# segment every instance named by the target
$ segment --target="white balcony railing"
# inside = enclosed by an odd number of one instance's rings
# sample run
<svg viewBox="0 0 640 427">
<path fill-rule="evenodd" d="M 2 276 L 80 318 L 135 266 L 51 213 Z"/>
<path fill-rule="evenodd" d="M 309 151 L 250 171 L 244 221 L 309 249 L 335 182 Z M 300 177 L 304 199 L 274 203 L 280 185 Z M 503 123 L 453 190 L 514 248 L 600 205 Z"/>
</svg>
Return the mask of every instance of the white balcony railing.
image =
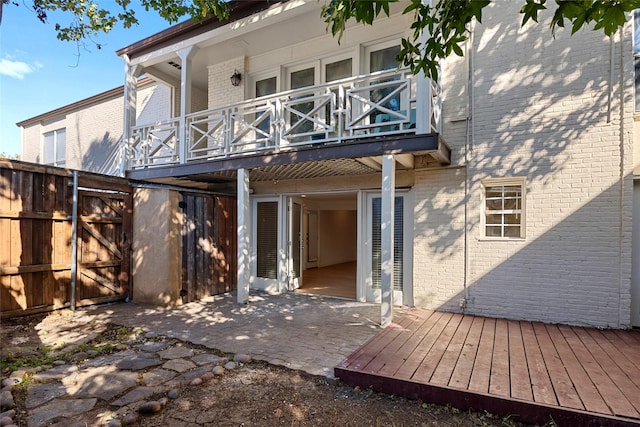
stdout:
<svg viewBox="0 0 640 427">
<path fill-rule="evenodd" d="M 137 168 L 201 160 L 225 158 L 266 151 L 281 151 L 297 147 L 339 143 L 367 137 L 399 134 L 416 133 L 417 121 L 423 121 L 429 124 L 419 123 L 425 133 L 440 131 L 441 103 L 439 86 L 432 81 L 427 95 L 430 99 L 428 117 L 416 117 L 418 91 L 415 77 L 406 70 L 390 72 L 383 72 L 346 79 L 322 85 L 279 93 L 234 104 L 189 114 L 185 118 L 186 136 L 183 147 L 179 137 L 180 120 L 176 118 L 161 123 L 133 127 L 127 156 L 130 168 Z"/>
</svg>

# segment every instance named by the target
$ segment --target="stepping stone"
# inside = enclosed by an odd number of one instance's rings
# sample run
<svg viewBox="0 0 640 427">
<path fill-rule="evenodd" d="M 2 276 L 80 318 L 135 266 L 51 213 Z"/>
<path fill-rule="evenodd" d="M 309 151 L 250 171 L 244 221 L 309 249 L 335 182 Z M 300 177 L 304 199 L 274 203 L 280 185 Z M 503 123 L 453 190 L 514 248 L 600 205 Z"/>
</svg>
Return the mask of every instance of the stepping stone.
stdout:
<svg viewBox="0 0 640 427">
<path fill-rule="evenodd" d="M 0 409 L 11 409 L 15 407 L 15 404 L 13 396 L 11 392 L 11 391 L 6 390 L 2 392 L 0 392 Z"/>
<path fill-rule="evenodd" d="M 33 381 L 40 382 L 51 380 L 60 380 L 66 377 L 70 376 L 78 371 L 78 367 L 74 365 L 60 365 L 36 374 L 32 377 Z"/>
<path fill-rule="evenodd" d="M 188 360 L 180 359 L 173 359 L 166 362 L 162 367 L 165 369 L 169 369 L 180 373 L 185 372 L 196 367 L 194 363 Z"/>
<path fill-rule="evenodd" d="M 190 357 L 194 356 L 194 352 L 192 349 L 184 347 L 179 347 L 175 346 L 159 352 L 158 355 L 164 359 L 174 359 Z"/>
<path fill-rule="evenodd" d="M 98 399 L 92 398 L 90 399 L 56 399 L 40 407 L 33 409 L 27 419 L 27 426 L 35 426 L 48 425 L 51 421 L 58 420 L 60 421 L 66 418 L 70 418 L 87 412 L 94 408 Z"/>
<path fill-rule="evenodd" d="M 160 387 L 137 387 L 122 397 L 112 402 L 111 404 L 119 407 L 131 404 L 132 403 L 141 401 L 145 400 L 154 395 L 162 392 L 164 388 Z"/>
<path fill-rule="evenodd" d="M 187 385 L 189 383 L 194 379 L 200 377 L 209 371 L 209 367 L 203 366 L 205 367 L 199 367 L 185 373 L 169 381 L 165 385 L 168 387 L 175 387 L 183 385 Z"/>
<path fill-rule="evenodd" d="M 246 354 L 236 354 L 233 361 L 243 363 L 247 363 L 251 362 L 252 358 L 250 355 Z"/>
<path fill-rule="evenodd" d="M 169 346 L 170 342 L 147 342 L 149 343 L 145 343 L 137 345 L 136 348 L 142 351 L 149 352 L 157 352 L 165 349 Z"/>
<path fill-rule="evenodd" d="M 115 365 L 120 369 L 136 371 L 144 369 L 162 364 L 162 361 L 154 355 L 149 353 L 139 353 L 121 360 Z"/>
<path fill-rule="evenodd" d="M 67 386 L 68 395 L 78 398 L 98 397 L 103 400 L 109 400 L 133 387 L 137 386 L 137 380 L 138 376 L 137 372 L 133 372 L 119 371 L 116 367 L 111 366 L 92 368 L 79 372 L 74 378 L 62 380 L 63 384 Z"/>
<path fill-rule="evenodd" d="M 85 367 L 96 367 L 110 365 L 114 365 L 123 359 L 134 356 L 138 353 L 132 350 L 127 350 L 123 351 L 96 357 L 85 362 Z"/>
<path fill-rule="evenodd" d="M 229 359 L 225 357 L 222 357 L 207 353 L 203 354 L 197 355 L 191 358 L 191 360 L 200 366 L 211 364 L 218 364 L 220 365 L 226 363 Z"/>
<path fill-rule="evenodd" d="M 143 383 L 147 386 L 155 386 L 160 385 L 170 380 L 176 376 L 176 372 L 164 369 L 157 368 L 149 372 L 143 373 Z"/>
<path fill-rule="evenodd" d="M 48 383 L 40 384 L 36 383 L 28 386 L 27 395 L 25 402 L 26 407 L 29 409 L 39 406 L 54 399 L 66 395 L 67 391 L 66 386 L 58 383 Z"/>
</svg>

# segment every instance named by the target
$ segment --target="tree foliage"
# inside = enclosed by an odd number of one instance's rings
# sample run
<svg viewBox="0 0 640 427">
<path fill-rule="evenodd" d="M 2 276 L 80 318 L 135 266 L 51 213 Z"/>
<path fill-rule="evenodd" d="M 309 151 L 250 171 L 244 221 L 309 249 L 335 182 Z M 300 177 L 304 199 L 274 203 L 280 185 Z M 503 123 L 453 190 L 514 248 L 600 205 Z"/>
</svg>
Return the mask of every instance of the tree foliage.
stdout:
<svg viewBox="0 0 640 427">
<path fill-rule="evenodd" d="M 56 11 L 61 12 L 70 19 L 69 23 L 55 23 L 55 28 L 58 40 L 67 41 L 82 41 L 110 31 L 119 23 L 126 29 L 139 23 L 131 0 L 107 0 L 102 2 L 87 0 L 31 0 L 26 6 L 31 8 L 41 22 L 48 23 L 49 13 Z M 229 17 L 229 4 L 223 0 L 139 0 L 138 4 L 147 11 L 155 11 L 170 24 L 186 17 L 190 17 L 197 22 L 208 16 L 216 16 L 221 19 Z M 0 0 L 0 5 L 12 3 L 18 5 L 12 0 Z"/>
<path fill-rule="evenodd" d="M 404 9 L 404 14 L 413 14 L 412 35 L 402 40 L 402 47 L 398 60 L 405 66 L 409 66 L 414 73 L 423 72 L 429 77 L 437 78 L 439 61 L 453 54 L 463 56 L 461 45 L 468 37 L 469 24 L 473 19 L 482 22 L 482 10 L 492 2 L 485 0 L 434 0 L 432 5 L 423 4 L 422 0 L 410 0 L 410 4 Z M 627 19 L 627 14 L 640 6 L 640 0 L 556 0 L 551 7 L 555 9 L 551 23 L 551 31 L 555 36 L 556 29 L 571 25 L 572 34 L 588 25 L 593 25 L 593 29 L 610 36 L 623 26 Z M 365 24 L 371 24 L 383 13 L 389 16 L 389 4 L 397 0 L 376 0 L 368 1 L 346 0 L 328 0 L 322 9 L 322 16 L 332 34 L 340 39 L 350 19 Z M 547 0 L 526 0 L 519 13 L 522 15 L 521 26 L 530 21 L 538 22 L 539 13 L 547 9 Z"/>
<path fill-rule="evenodd" d="M 415 73 L 424 72 L 428 77 L 437 78 L 439 61 L 453 54 L 463 56 L 461 44 L 468 38 L 469 23 L 475 20 L 482 23 L 482 10 L 490 4 L 490 0 L 433 0 L 433 5 L 424 4 L 422 0 L 410 0 L 403 13 L 414 16 L 410 36 L 403 39 L 398 60 Z M 70 17 L 70 24 L 55 23 L 58 39 L 79 42 L 110 31 L 120 22 L 126 29 L 138 23 L 131 0 L 104 0 L 102 4 L 108 4 L 109 8 L 100 5 L 97 0 L 30 0 L 32 9 L 42 22 L 47 22 L 49 12 L 59 11 Z M 572 34 L 587 26 L 610 36 L 623 26 L 627 19 L 627 13 L 640 7 L 640 0 L 554 0 L 549 8 L 554 10 L 551 22 L 551 32 L 570 24 Z M 333 35 L 340 38 L 351 20 L 372 26 L 378 17 L 390 14 L 390 4 L 399 0 L 317 0 L 324 3 L 321 15 Z M 191 17 L 197 22 L 210 15 L 223 19 L 229 17 L 230 7 L 226 0 L 137 0 L 146 11 L 154 11 L 171 24 L 185 17 Z M 520 10 L 522 26 L 529 21 L 537 22 L 540 13 L 548 8 L 547 0 L 525 0 Z M 10 3 L 17 4 L 14 0 L 0 0 L 0 19 L 2 7 Z"/>
</svg>

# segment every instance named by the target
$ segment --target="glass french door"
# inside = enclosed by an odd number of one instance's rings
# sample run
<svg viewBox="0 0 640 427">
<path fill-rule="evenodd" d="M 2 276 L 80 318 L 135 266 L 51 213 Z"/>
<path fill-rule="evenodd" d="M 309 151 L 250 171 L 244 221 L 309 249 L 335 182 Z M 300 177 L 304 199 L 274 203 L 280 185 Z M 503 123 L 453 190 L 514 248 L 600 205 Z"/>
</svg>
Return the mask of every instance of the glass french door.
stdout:
<svg viewBox="0 0 640 427">
<path fill-rule="evenodd" d="M 254 199 L 252 204 L 253 212 L 253 228 L 252 232 L 253 250 L 253 273 L 252 284 L 254 288 L 275 292 L 282 292 L 288 290 L 294 290 L 302 285 L 302 258 L 303 248 L 302 225 L 302 205 L 301 201 L 291 197 L 278 197 Z"/>
<path fill-rule="evenodd" d="M 396 194 L 394 206 L 394 266 L 393 301 L 395 305 L 412 305 L 412 242 L 410 234 L 412 230 L 412 222 L 410 203 L 410 198 L 408 194 Z M 382 202 L 380 194 L 368 194 L 367 199 L 367 241 L 365 259 L 369 268 L 365 279 L 366 295 L 366 300 L 370 302 L 381 302 L 381 257 L 382 253 L 381 242 L 381 236 Z"/>
<path fill-rule="evenodd" d="M 287 224 L 287 267 L 288 289 L 293 290 L 302 286 L 302 258 L 303 248 L 302 225 L 302 204 L 298 201 L 291 197 L 287 197 L 287 214 L 286 218 Z"/>
<path fill-rule="evenodd" d="M 252 204 L 253 210 L 253 251 L 254 255 L 253 260 L 253 278 L 252 283 L 255 288 L 273 291 L 278 291 L 280 275 L 280 249 L 282 245 L 281 236 L 281 217 L 278 198 L 271 198 L 267 199 L 254 199 Z"/>
</svg>

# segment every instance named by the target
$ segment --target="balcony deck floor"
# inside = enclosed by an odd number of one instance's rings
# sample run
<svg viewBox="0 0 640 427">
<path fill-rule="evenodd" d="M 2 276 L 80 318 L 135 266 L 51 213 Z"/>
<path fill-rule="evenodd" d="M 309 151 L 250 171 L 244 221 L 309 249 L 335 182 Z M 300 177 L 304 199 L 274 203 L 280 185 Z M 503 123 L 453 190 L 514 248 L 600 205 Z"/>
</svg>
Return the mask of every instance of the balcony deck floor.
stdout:
<svg viewBox="0 0 640 427">
<path fill-rule="evenodd" d="M 377 335 L 335 368 L 335 376 L 352 386 L 369 387 L 388 393 L 466 409 L 485 410 L 500 415 L 512 415 L 513 420 L 545 424 L 552 419 L 560 425 L 640 425 L 640 331 L 606 330 L 500 319 L 413 309 Z"/>
</svg>

